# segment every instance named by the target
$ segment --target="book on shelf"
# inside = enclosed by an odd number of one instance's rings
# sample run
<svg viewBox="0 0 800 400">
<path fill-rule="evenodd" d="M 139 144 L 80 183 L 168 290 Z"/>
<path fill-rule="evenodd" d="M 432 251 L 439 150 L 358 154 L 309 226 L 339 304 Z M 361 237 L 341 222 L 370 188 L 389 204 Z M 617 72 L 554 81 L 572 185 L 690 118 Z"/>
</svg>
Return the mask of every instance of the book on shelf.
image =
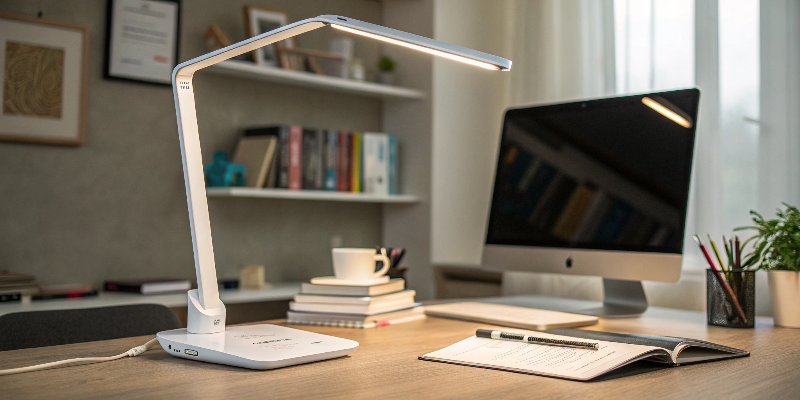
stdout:
<svg viewBox="0 0 800 400">
<path fill-rule="evenodd" d="M 106 291 L 110 291 L 127 292 L 145 294 L 157 294 L 188 291 L 191 287 L 191 282 L 185 279 L 165 278 L 144 278 L 142 279 L 134 279 L 112 280 L 105 282 L 104 287 Z"/>
<path fill-rule="evenodd" d="M 337 185 L 336 190 L 341 191 L 350 191 L 350 180 L 349 178 L 351 169 L 350 158 L 350 152 L 352 136 L 347 131 L 339 131 L 337 141 Z"/>
<path fill-rule="evenodd" d="M 339 132 L 335 130 L 325 130 L 324 151 L 324 189 L 331 191 L 337 190 L 338 153 L 338 144 Z"/>
<path fill-rule="evenodd" d="M 289 128 L 288 149 L 288 189 L 293 190 L 298 190 L 302 189 L 303 178 L 302 173 L 302 158 L 303 132 L 302 127 L 294 125 Z"/>
<path fill-rule="evenodd" d="M 363 192 L 383 196 L 389 195 L 389 162 L 388 157 L 389 149 L 389 135 L 384 133 L 365 132 L 362 136 L 363 140 L 363 169 L 364 173 L 363 180 L 364 183 Z"/>
<path fill-rule="evenodd" d="M 323 190 L 323 131 L 316 129 L 308 129 L 304 128 L 302 132 L 302 178 L 302 189 L 311 190 Z"/>
<path fill-rule="evenodd" d="M 280 131 L 279 138 L 279 153 L 278 170 L 275 187 L 285 189 L 289 187 L 289 171 L 290 151 L 289 147 L 291 127 L 285 127 Z"/>
<path fill-rule="evenodd" d="M 391 312 L 370 315 L 356 314 L 339 314 L 308 312 L 287 311 L 287 324 L 337 327 L 350 328 L 371 328 L 408 322 L 419 320 L 425 318 L 424 310 L 422 306 L 416 306 Z"/>
<path fill-rule="evenodd" d="M 350 166 L 349 170 L 350 174 L 350 191 L 353 192 L 358 193 L 362 191 L 362 178 L 363 174 L 362 167 L 362 133 L 354 132 L 350 134 L 351 138 L 349 157 L 350 155 Z"/>
<path fill-rule="evenodd" d="M 32 300 L 43 300 L 60 299 L 77 298 L 97 296 L 98 292 L 97 290 L 88 285 L 77 285 L 69 284 L 67 285 L 61 285 L 45 286 L 41 287 L 40 292 L 32 297 Z"/>
<path fill-rule="evenodd" d="M 258 188 L 264 187 L 267 179 L 269 168 L 272 162 L 278 142 L 277 136 L 267 135 L 261 136 L 240 136 L 232 161 L 234 163 L 244 165 L 246 174 L 246 186 Z"/>
<path fill-rule="evenodd" d="M 369 286 L 330 285 L 313 284 L 305 282 L 301 284 L 301 294 L 335 295 L 336 296 L 377 296 L 400 291 L 405 288 L 405 281 L 399 278 L 395 278 L 386 283 Z"/>
<path fill-rule="evenodd" d="M 0 272 L 0 301 L 4 302 L 21 300 L 23 296 L 28 296 L 37 294 L 40 289 L 33 275 L 13 272 Z"/>
</svg>

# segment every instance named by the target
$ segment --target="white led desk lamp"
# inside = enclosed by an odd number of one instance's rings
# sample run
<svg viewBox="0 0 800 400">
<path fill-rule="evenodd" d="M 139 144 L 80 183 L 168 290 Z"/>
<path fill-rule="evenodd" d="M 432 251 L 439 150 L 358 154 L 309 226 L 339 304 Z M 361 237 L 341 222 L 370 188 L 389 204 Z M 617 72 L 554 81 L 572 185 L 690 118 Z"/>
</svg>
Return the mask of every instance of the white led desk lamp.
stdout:
<svg viewBox="0 0 800 400">
<path fill-rule="evenodd" d="M 269 369 L 339 357 L 354 352 L 358 342 L 269 324 L 225 328 L 226 309 L 219 297 L 216 273 L 193 88 L 193 76 L 196 71 L 262 47 L 327 25 L 341 30 L 493 70 L 508 71 L 511 67 L 511 61 L 484 53 L 374 24 L 333 15 L 323 15 L 287 25 L 180 64 L 173 71 L 172 82 L 176 108 L 198 288 L 188 292 L 188 309 L 187 328 L 161 332 L 157 335 L 160 345 L 171 355 L 191 359 L 257 369 Z"/>
</svg>

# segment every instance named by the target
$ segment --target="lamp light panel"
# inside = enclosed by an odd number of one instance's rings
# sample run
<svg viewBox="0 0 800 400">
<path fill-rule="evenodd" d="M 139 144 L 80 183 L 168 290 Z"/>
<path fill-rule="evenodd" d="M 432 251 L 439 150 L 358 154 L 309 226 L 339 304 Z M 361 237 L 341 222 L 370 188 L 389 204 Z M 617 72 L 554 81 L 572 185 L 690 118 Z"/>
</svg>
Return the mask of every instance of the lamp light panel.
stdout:
<svg viewBox="0 0 800 400">
<path fill-rule="evenodd" d="M 453 54 L 423 46 L 399 40 L 376 34 L 336 24 L 329 24 L 334 28 L 351 33 L 363 36 L 412 49 L 434 55 L 491 70 L 508 71 L 508 69 L 503 67 Z"/>
</svg>

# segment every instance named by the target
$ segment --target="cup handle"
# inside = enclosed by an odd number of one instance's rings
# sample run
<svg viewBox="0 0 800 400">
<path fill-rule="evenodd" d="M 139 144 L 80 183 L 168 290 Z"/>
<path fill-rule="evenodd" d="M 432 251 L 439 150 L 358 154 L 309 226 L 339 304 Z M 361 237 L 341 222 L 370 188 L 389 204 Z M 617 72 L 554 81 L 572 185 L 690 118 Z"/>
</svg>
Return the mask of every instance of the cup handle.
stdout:
<svg viewBox="0 0 800 400">
<path fill-rule="evenodd" d="M 386 254 L 385 248 L 380 249 L 381 254 L 374 254 L 374 261 L 382 261 L 383 265 L 381 269 L 373 274 L 373 278 L 375 279 L 385 275 L 390 267 L 390 261 Z"/>
</svg>

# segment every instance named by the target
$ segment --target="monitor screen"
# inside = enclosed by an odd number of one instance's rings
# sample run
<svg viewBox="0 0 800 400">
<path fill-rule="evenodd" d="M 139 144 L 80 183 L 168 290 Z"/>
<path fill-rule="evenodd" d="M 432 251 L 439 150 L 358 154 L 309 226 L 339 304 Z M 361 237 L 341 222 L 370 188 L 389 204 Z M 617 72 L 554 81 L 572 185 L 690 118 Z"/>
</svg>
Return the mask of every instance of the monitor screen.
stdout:
<svg viewBox="0 0 800 400">
<path fill-rule="evenodd" d="M 681 254 L 689 191 L 699 90 L 684 90 L 507 110 L 505 116 L 497 165 L 486 240 L 486 244 L 652 252 Z"/>
</svg>

